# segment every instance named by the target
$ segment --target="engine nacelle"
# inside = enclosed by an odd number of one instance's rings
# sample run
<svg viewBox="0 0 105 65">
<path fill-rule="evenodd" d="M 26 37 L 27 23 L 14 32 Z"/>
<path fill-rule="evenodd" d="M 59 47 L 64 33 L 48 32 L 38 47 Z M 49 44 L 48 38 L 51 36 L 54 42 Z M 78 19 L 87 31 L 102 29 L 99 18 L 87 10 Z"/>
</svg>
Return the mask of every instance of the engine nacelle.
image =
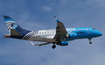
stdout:
<svg viewBox="0 0 105 65">
<path fill-rule="evenodd" d="M 60 46 L 67 46 L 68 45 L 68 41 L 64 41 L 66 42 L 61 42 Z"/>
</svg>

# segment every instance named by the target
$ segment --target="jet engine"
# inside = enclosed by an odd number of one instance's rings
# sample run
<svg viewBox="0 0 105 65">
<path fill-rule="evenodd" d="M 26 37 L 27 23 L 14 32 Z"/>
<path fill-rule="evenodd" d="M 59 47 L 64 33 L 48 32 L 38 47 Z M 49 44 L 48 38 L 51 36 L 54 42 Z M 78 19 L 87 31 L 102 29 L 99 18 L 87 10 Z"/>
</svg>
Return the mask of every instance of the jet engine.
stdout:
<svg viewBox="0 0 105 65">
<path fill-rule="evenodd" d="M 61 45 L 59 46 L 67 46 L 68 45 L 68 41 L 64 41 L 66 42 L 61 42 Z"/>
<path fill-rule="evenodd" d="M 63 46 L 67 46 L 68 45 L 68 41 L 60 41 L 62 42 L 58 42 L 57 45 Z"/>
</svg>

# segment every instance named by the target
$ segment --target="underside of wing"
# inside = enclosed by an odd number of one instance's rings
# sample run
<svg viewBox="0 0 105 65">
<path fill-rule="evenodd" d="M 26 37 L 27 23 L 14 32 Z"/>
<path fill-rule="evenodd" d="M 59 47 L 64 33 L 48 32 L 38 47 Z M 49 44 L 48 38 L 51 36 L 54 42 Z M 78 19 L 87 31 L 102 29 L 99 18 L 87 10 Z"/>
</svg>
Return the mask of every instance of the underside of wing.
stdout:
<svg viewBox="0 0 105 65">
<path fill-rule="evenodd" d="M 50 44 L 49 42 L 38 44 L 33 44 L 30 40 L 30 43 L 34 46 L 40 46 Z"/>
<path fill-rule="evenodd" d="M 49 44 L 51 43 L 46 42 L 48 43 L 36 44 L 34 45 L 36 46 L 40 46 Z"/>
<path fill-rule="evenodd" d="M 56 30 L 56 34 L 54 38 L 55 39 L 60 39 L 65 37 L 67 33 L 66 29 L 63 23 L 60 21 L 54 16 L 55 20 L 56 18 L 57 24 Z"/>
</svg>

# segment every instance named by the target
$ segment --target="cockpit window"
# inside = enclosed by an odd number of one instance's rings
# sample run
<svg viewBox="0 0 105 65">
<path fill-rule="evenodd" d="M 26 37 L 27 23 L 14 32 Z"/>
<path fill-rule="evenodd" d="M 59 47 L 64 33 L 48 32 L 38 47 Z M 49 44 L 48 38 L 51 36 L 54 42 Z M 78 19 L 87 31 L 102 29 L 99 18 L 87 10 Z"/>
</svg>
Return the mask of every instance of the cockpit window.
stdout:
<svg viewBox="0 0 105 65">
<path fill-rule="evenodd" d="M 92 29 L 95 30 L 95 28 Z"/>
</svg>

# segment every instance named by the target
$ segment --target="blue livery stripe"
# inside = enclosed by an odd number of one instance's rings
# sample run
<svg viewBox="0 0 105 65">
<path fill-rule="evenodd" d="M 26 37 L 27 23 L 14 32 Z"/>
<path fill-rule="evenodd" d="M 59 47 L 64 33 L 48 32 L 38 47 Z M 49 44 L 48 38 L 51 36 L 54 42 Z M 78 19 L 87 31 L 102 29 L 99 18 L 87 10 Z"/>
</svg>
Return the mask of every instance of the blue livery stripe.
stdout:
<svg viewBox="0 0 105 65">
<path fill-rule="evenodd" d="M 19 25 L 17 24 L 13 26 L 12 29 L 17 29 L 15 28 Z"/>
<path fill-rule="evenodd" d="M 6 22 L 10 21 L 15 22 L 13 19 L 8 16 L 4 16 L 4 18 Z"/>
</svg>

